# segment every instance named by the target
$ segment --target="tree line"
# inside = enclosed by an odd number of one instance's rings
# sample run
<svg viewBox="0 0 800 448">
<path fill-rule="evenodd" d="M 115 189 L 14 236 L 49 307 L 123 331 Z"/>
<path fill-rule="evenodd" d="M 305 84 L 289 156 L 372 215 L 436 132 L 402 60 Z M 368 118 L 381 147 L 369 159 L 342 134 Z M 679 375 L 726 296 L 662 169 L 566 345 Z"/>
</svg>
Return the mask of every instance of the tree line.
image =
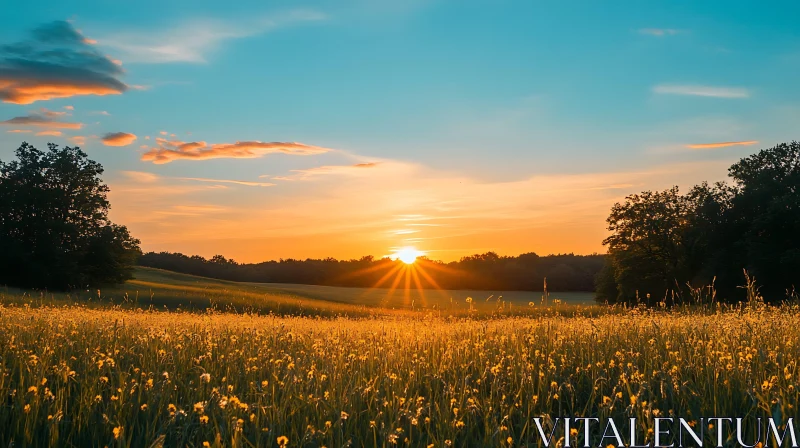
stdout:
<svg viewBox="0 0 800 448">
<path fill-rule="evenodd" d="M 800 143 L 793 141 L 762 150 L 733 164 L 728 171 L 730 182 L 696 185 L 684 194 L 676 187 L 662 191 L 647 191 L 629 196 L 624 201 L 613 206 L 607 221 L 611 235 L 604 242 L 608 247 L 607 261 L 597 279 L 597 295 L 599 300 L 614 303 L 690 301 L 700 294 L 710 295 L 711 284 L 719 299 L 736 301 L 744 299 L 745 273 L 756 281 L 764 298 L 769 301 L 778 301 L 795 296 L 795 287 L 800 285 Z"/>
<path fill-rule="evenodd" d="M 594 280 L 604 263 L 604 255 L 581 255 L 567 254 L 540 256 L 534 253 L 528 253 L 517 256 L 500 256 L 493 252 L 465 257 L 457 261 L 446 263 L 421 257 L 409 268 L 400 260 L 367 256 L 358 259 L 338 260 L 333 258 L 300 260 L 286 259 L 256 263 L 239 263 L 220 255 L 209 258 L 166 252 L 147 252 L 138 259 L 139 265 L 201 276 L 235 281 L 307 284 L 356 287 L 391 287 L 398 277 L 399 287 L 405 288 L 405 276 L 408 271 L 410 287 L 456 289 L 542 291 L 546 280 L 548 289 L 555 291 L 593 291 Z"/>
</svg>

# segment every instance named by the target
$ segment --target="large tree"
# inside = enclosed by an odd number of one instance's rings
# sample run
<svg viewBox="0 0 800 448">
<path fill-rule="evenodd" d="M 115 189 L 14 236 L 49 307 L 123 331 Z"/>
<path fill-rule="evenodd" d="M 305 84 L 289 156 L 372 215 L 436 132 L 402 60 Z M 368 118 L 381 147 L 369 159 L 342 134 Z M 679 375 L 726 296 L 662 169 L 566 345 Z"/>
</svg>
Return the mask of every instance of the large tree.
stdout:
<svg viewBox="0 0 800 448">
<path fill-rule="evenodd" d="M 648 294 L 659 300 L 666 294 L 687 298 L 690 286 L 695 287 L 714 282 L 722 299 L 733 300 L 743 299 L 744 269 L 755 278 L 766 300 L 780 301 L 800 283 L 800 142 L 782 143 L 741 160 L 728 169 L 733 185 L 721 183 L 710 186 L 704 183 L 681 195 L 676 187 L 662 192 L 645 192 L 627 197 L 624 203 L 615 204 L 608 219 L 608 228 L 613 234 L 603 242 L 610 248 L 607 263 L 598 276 L 596 284 L 599 299 L 611 302 L 632 302 L 638 294 L 640 299 Z"/>
<path fill-rule="evenodd" d="M 48 151 L 41 151 L 25 142 L 16 151 L 16 161 L 0 162 L 0 283 L 12 286 L 59 289 L 71 289 L 121 282 L 129 278 L 139 249 L 139 241 L 133 238 L 125 227 L 113 224 L 108 217 L 110 205 L 107 198 L 108 188 L 100 179 L 104 168 L 98 163 L 91 160 L 77 147 L 61 147 L 48 143 Z"/>
</svg>

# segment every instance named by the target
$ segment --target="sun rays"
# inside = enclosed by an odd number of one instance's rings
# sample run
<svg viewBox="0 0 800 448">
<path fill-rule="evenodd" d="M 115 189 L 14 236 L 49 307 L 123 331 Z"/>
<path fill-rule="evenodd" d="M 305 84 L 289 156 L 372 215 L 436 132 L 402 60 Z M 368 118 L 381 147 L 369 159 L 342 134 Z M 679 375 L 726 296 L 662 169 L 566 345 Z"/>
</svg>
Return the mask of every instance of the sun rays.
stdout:
<svg viewBox="0 0 800 448">
<path fill-rule="evenodd" d="M 449 297 L 447 292 L 443 290 L 434 278 L 430 271 L 438 271 L 453 274 L 453 270 L 440 263 L 432 261 L 425 257 L 425 253 L 413 247 L 408 246 L 398 248 L 389 256 L 385 257 L 385 262 L 356 272 L 350 275 L 357 277 L 367 275 L 374 275 L 380 271 L 385 271 L 363 295 L 367 295 L 379 289 L 386 289 L 386 296 L 380 301 L 380 306 L 393 308 L 394 307 L 406 308 L 429 307 L 428 295 L 436 294 L 446 301 Z M 420 302 L 419 304 L 410 295 L 414 289 Z"/>
</svg>

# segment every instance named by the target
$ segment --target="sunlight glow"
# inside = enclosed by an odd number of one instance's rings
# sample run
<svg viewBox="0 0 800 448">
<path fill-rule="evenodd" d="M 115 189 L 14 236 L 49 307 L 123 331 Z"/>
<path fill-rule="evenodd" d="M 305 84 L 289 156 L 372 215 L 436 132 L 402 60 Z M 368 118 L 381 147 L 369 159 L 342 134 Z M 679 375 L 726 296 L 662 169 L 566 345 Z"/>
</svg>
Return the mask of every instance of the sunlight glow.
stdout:
<svg viewBox="0 0 800 448">
<path fill-rule="evenodd" d="M 397 250 L 392 256 L 393 258 L 398 259 L 407 264 L 411 264 L 415 262 L 418 257 L 423 255 L 423 252 L 418 250 L 413 247 L 404 247 Z"/>
</svg>

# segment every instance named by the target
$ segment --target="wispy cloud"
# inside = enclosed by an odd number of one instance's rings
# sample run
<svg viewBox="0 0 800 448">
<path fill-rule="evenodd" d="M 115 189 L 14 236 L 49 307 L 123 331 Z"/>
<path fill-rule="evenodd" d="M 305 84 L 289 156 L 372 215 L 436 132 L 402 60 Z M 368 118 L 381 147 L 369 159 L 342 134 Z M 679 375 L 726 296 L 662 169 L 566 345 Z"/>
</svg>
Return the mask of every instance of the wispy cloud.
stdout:
<svg viewBox="0 0 800 448">
<path fill-rule="evenodd" d="M 123 132 L 115 132 L 111 133 L 108 133 L 103 136 L 101 140 L 104 145 L 109 146 L 114 146 L 118 147 L 123 146 L 127 146 L 133 143 L 137 138 L 135 134 Z"/>
<path fill-rule="evenodd" d="M 66 122 L 57 120 L 38 113 L 33 113 L 26 116 L 19 116 L 0 122 L 1 125 L 24 126 L 47 127 L 53 129 L 81 129 L 83 125 L 82 123 L 72 122 Z"/>
<path fill-rule="evenodd" d="M 174 62 L 197 63 L 207 62 L 208 55 L 219 48 L 221 44 L 228 40 L 250 37 L 283 27 L 299 23 L 320 20 L 325 18 L 324 14 L 313 10 L 294 10 L 257 20 L 247 19 L 226 21 L 214 19 L 197 19 L 180 24 L 173 24 L 157 30 L 141 30 L 111 34 L 98 39 L 99 45 L 111 48 L 127 63 L 170 63 Z"/>
<path fill-rule="evenodd" d="M 683 30 L 668 28 L 642 28 L 637 31 L 641 34 L 660 37 L 676 35 L 684 32 Z"/>
<path fill-rule="evenodd" d="M 748 141 L 739 141 L 719 142 L 699 144 L 690 144 L 686 145 L 687 148 L 694 149 L 710 149 L 726 147 L 735 146 L 748 146 L 757 144 L 760 142 L 753 140 Z"/>
<path fill-rule="evenodd" d="M 13 129 L 5 131 L 8 133 L 29 133 L 33 132 L 31 130 L 21 129 Z"/>
<path fill-rule="evenodd" d="M 662 84 L 654 87 L 653 92 L 659 94 L 666 94 L 696 96 L 723 98 L 747 98 L 751 95 L 748 89 L 740 87 L 723 87 L 699 85 L 676 85 Z"/>
<path fill-rule="evenodd" d="M 276 185 L 272 183 L 237 180 L 188 177 L 162 177 L 150 172 L 134 171 L 122 171 L 122 174 L 129 179 L 138 183 L 151 184 L 168 180 L 188 181 L 221 184 L 231 184 L 254 187 L 268 187 Z"/>
<path fill-rule="evenodd" d="M 290 181 L 307 179 L 313 176 L 324 175 L 335 175 L 348 174 L 357 175 L 370 168 L 374 168 L 379 166 L 381 162 L 368 162 L 366 163 L 359 163 L 351 165 L 328 165 L 304 169 L 295 169 L 290 171 L 295 174 L 288 176 L 275 176 L 271 178 L 277 180 Z M 260 176 L 263 177 L 270 177 L 268 176 Z"/>
<path fill-rule="evenodd" d="M 169 140 L 162 138 L 156 138 L 157 145 L 142 155 L 142 160 L 152 162 L 156 164 L 163 164 L 182 159 L 189 160 L 203 160 L 223 158 L 259 158 L 268 154 L 279 153 L 294 155 L 309 155 L 325 153 L 330 149 L 293 142 L 270 142 L 250 141 L 231 143 L 214 144 L 210 145 L 203 141 L 193 142 L 185 142 L 177 140 Z"/>
<path fill-rule="evenodd" d="M 202 178 L 184 177 L 180 177 L 175 179 L 190 181 L 193 181 L 215 183 L 226 183 L 246 186 L 261 187 L 268 187 L 275 186 L 275 183 L 259 182 L 236 180 L 218 179 Z"/>
<path fill-rule="evenodd" d="M 36 133 L 35 135 L 38 136 L 62 136 L 62 132 L 61 131 L 53 130 L 47 130 L 45 131 L 41 131 Z"/>
<path fill-rule="evenodd" d="M 122 171 L 123 175 L 136 182 L 143 183 L 153 183 L 159 180 L 159 176 L 153 173 L 148 172 L 134 171 Z"/>
<path fill-rule="evenodd" d="M 128 86 L 119 79 L 124 72 L 120 66 L 85 42 L 86 38 L 65 21 L 56 21 L 41 26 L 33 30 L 29 40 L 0 46 L 0 100 L 8 103 L 29 104 L 36 101 L 84 95 L 97 95 L 120 94 L 127 90 Z"/>
</svg>

